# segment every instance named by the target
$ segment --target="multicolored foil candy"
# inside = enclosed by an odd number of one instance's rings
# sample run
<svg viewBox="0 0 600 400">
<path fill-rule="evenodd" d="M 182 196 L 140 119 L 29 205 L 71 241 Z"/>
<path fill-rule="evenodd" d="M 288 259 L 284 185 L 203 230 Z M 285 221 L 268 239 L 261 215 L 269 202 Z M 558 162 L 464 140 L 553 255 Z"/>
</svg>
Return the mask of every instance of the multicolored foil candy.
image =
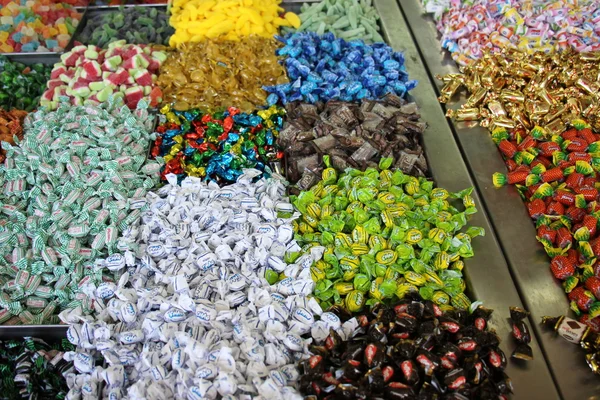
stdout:
<svg viewBox="0 0 600 400">
<path fill-rule="evenodd" d="M 157 129 L 158 136 L 151 151 L 151 157 L 162 157 L 165 163 L 161 171 L 161 179 L 165 181 L 168 174 L 176 174 L 181 181 L 185 176 L 195 176 L 222 183 L 233 183 L 243 172 L 243 168 L 255 168 L 261 171 L 267 176 L 279 168 L 278 164 L 283 157 L 283 153 L 277 150 L 276 142 L 279 132 L 283 125 L 284 109 L 276 106 L 249 114 L 240 112 L 238 108 L 230 107 L 225 111 L 207 114 L 197 108 L 186 111 L 175 111 L 167 104 L 160 110 L 165 120 Z"/>
<path fill-rule="evenodd" d="M 304 250 L 324 251 L 324 258 L 311 267 L 312 278 L 316 283 L 315 295 L 324 309 L 334 304 L 353 312 L 362 310 L 365 305 L 402 298 L 409 293 L 418 292 L 424 299 L 432 300 L 445 309 L 467 309 L 471 302 L 464 293 L 465 283 L 462 277 L 462 258 L 473 257 L 472 238 L 483 234 L 482 228 L 470 227 L 463 232 L 468 216 L 476 212 L 470 188 L 458 193 L 451 193 L 441 188 L 435 188 L 431 181 L 406 175 L 399 170 L 390 171 L 391 159 L 382 159 L 378 168 L 367 168 L 364 172 L 350 168 L 340 175 L 329 164 L 328 156 L 324 156 L 327 167 L 322 174 L 322 180 L 308 190 L 290 198 L 302 217 L 294 222 L 297 237 Z M 451 198 L 461 199 L 465 208 L 462 212 L 450 205 Z"/>
</svg>

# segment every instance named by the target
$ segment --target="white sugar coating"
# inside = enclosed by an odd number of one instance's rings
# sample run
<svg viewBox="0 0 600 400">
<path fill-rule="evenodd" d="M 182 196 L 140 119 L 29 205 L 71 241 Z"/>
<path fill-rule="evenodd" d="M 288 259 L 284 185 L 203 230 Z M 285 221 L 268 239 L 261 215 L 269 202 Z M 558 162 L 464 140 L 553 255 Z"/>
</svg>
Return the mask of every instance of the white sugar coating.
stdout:
<svg viewBox="0 0 600 400">
<path fill-rule="evenodd" d="M 309 267 L 322 256 L 323 251 L 312 251 L 288 265 L 283 261 L 285 253 L 301 251 L 293 238 L 292 222 L 298 215 L 278 216 L 277 210 L 287 201 L 282 180 L 279 176 L 252 182 L 261 172 L 251 169 L 245 171 L 236 184 L 221 188 L 215 183 L 206 184 L 197 178 L 188 177 L 178 186 L 172 175 L 167 186 L 146 195 L 148 205 L 139 222 L 124 232 L 117 245 L 121 252 L 105 259 L 97 260 L 96 265 L 114 270 L 118 281 L 84 285 L 81 290 L 94 300 L 96 312 L 94 316 L 83 315 L 78 309 L 59 315 L 69 325 L 68 338 L 78 349 L 66 357 L 76 361 L 80 373 L 67 377 L 70 389 L 68 398 L 98 398 L 101 380 L 104 388 L 103 397 L 139 399 L 302 399 L 294 387 L 298 377 L 296 362 L 308 354 L 311 324 L 322 312 L 317 302 L 308 296 L 314 288 Z M 287 275 L 284 281 L 271 286 L 264 277 L 267 268 Z M 99 352 L 105 358 L 106 367 L 90 367 L 89 358 L 99 359 Z"/>
</svg>

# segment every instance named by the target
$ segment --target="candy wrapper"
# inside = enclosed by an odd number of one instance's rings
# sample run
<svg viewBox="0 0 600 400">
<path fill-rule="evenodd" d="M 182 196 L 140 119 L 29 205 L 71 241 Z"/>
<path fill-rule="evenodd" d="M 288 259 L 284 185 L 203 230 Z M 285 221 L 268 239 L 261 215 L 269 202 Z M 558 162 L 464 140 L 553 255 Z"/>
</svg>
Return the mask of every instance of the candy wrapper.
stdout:
<svg viewBox="0 0 600 400">
<path fill-rule="evenodd" d="M 600 376 L 600 337 L 597 332 L 600 332 L 600 324 L 597 325 L 595 330 L 590 326 L 567 317 L 563 316 L 557 317 L 542 317 L 542 323 L 547 327 L 554 330 L 560 336 L 570 342 L 581 346 L 586 353 L 586 361 L 591 370 L 596 374 Z"/>
<path fill-rule="evenodd" d="M 4 56 L 0 55 L 0 107 L 7 111 L 15 108 L 20 110 L 31 111 L 38 107 L 41 94 L 44 92 L 46 83 L 50 77 L 51 67 L 38 63 L 28 66 L 18 62 L 13 62 Z"/>
<path fill-rule="evenodd" d="M 442 47 L 450 51 L 454 60 L 461 65 L 467 65 L 483 56 L 485 48 L 499 53 L 506 49 L 518 49 L 531 54 L 535 52 L 549 53 L 571 49 L 580 52 L 592 52 L 600 50 L 600 30 L 596 27 L 600 16 L 600 6 L 596 0 L 585 0 L 574 2 L 563 0 L 503 0 L 499 1 L 478 0 L 474 1 L 453 1 L 449 9 L 436 24 L 441 34 Z"/>
<path fill-rule="evenodd" d="M 480 126 L 488 127 L 491 132 L 498 128 L 523 128 L 528 132 L 540 125 L 551 135 L 561 135 L 569 121 L 584 117 L 596 129 L 600 128 L 600 102 L 598 98 L 598 77 L 600 73 L 600 52 L 578 54 L 568 51 L 553 55 L 538 53 L 534 56 L 515 50 L 493 55 L 489 53 L 472 65 L 461 69 L 462 74 L 450 74 L 438 78 L 446 82 L 439 99 L 443 103 L 448 103 L 459 89 L 464 86 L 470 94 L 467 100 L 458 110 L 448 110 L 446 115 L 458 121 L 480 121 Z"/>
<path fill-rule="evenodd" d="M 58 322 L 55 316 L 62 309 L 80 308 L 85 313 L 92 312 L 93 304 L 81 287 L 88 281 L 98 284 L 105 279 L 111 279 L 109 270 L 94 268 L 94 258 L 115 253 L 117 235 L 139 219 L 146 192 L 158 181 L 159 164 L 146 160 L 153 119 L 149 115 L 144 101 L 139 102 L 137 110 L 131 111 L 118 99 L 110 99 L 101 106 L 73 107 L 63 101 L 57 111 L 38 111 L 29 115 L 25 121 L 25 133 L 23 141 L 16 147 L 3 142 L 7 157 L 0 169 L 0 184 L 3 188 L 0 198 L 1 213 L 0 218 L 0 324 L 45 324 Z"/>
<path fill-rule="evenodd" d="M 473 257 L 471 238 L 483 234 L 482 228 L 470 227 L 465 232 L 461 232 L 467 223 L 467 216 L 476 212 L 470 189 L 453 194 L 441 188 L 433 188 L 433 182 L 403 174 L 400 170 L 390 171 L 391 159 L 381 159 L 379 169 L 369 168 L 364 172 L 354 169 L 348 169 L 340 175 L 332 168 L 326 168 L 322 174 L 322 180 L 310 189 L 292 197 L 294 204 L 303 216 L 294 224 L 298 240 L 305 250 L 325 247 L 324 257 L 311 268 L 312 279 L 316 282 L 315 295 L 324 310 L 334 303 L 352 312 L 359 311 L 365 306 L 384 300 L 388 301 L 403 297 L 409 293 L 418 292 L 425 300 L 432 300 L 443 308 L 468 309 L 471 303 L 464 293 L 465 283 L 462 277 L 463 258 Z M 450 204 L 451 199 L 461 199 L 466 209 L 462 213 Z"/>
<path fill-rule="evenodd" d="M 161 170 L 161 180 L 166 180 L 167 174 L 176 174 L 180 182 L 185 176 L 201 177 L 221 183 L 234 183 L 246 168 L 256 168 L 268 176 L 271 172 L 270 163 L 277 171 L 283 154 L 276 150 L 276 142 L 279 131 L 282 127 L 285 110 L 275 106 L 251 114 L 241 113 L 238 109 L 231 107 L 224 112 L 206 114 L 196 108 L 185 112 L 172 111 L 168 105 L 161 109 L 166 121 L 157 128 L 158 135 L 151 152 L 152 157 L 161 157 L 165 164 Z"/>
<path fill-rule="evenodd" d="M 517 346 L 510 357 L 528 361 L 533 360 L 533 352 L 529 344 L 531 341 L 531 334 L 529 328 L 525 322 L 529 313 L 526 311 L 518 307 L 510 307 L 510 319 L 513 337 L 517 343 Z"/>
<path fill-rule="evenodd" d="M 27 111 L 18 110 L 14 109 L 8 112 L 0 108 L 0 142 L 6 142 L 11 145 L 15 145 L 15 137 L 19 140 L 23 140 L 23 121 L 27 114 Z M 0 162 L 4 162 L 5 158 L 5 151 L 0 148 Z"/>
<path fill-rule="evenodd" d="M 326 0 L 310 4 L 305 2 L 302 6 L 299 17 L 302 24 L 297 28 L 297 31 L 313 31 L 319 34 L 323 34 L 327 32 L 331 32 L 337 37 L 346 40 L 362 40 L 366 43 L 380 42 L 384 41 L 380 34 L 379 19 L 379 14 L 372 4 L 372 0 L 362 0 L 359 2 L 355 0 Z M 293 29 L 285 28 L 290 31 Z"/>
<path fill-rule="evenodd" d="M 1 4 L 0 13 L 0 53 L 21 52 L 25 53 L 38 52 L 62 52 L 67 46 L 81 19 L 81 15 L 72 6 L 51 0 L 21 1 L 17 2 L 4 0 Z"/>
<path fill-rule="evenodd" d="M 598 168 L 600 164 L 597 151 L 600 141 L 600 137 L 584 120 L 573 120 L 562 134 L 554 135 L 539 126 L 533 128 L 529 134 L 520 128 L 510 131 L 498 128 L 492 136 L 505 159 L 508 170 L 507 174 L 497 173 L 493 176 L 494 185 L 498 187 L 508 184 L 515 184 L 525 202 L 529 214 L 536 224 L 537 238 L 551 259 L 550 270 L 554 277 L 562 283 L 573 311 L 579 316 L 581 322 L 587 324 L 600 333 L 600 269 L 596 263 L 600 250 L 600 239 L 598 235 L 598 221 L 600 214 L 598 203 Z"/>
<path fill-rule="evenodd" d="M 290 12 L 284 14 L 285 10 L 280 7 L 281 0 L 200 0 L 192 2 L 185 0 L 174 0 L 171 4 L 171 14 L 170 23 L 175 29 L 175 33 L 170 40 L 171 47 L 177 47 L 186 42 L 194 42 L 221 37 L 227 40 L 237 41 L 245 37 L 252 35 L 270 39 L 276 33 L 280 27 L 291 27 L 298 28 L 301 23 L 297 15 Z"/>
<path fill-rule="evenodd" d="M 236 41 L 214 40 L 185 44 L 179 51 L 171 53 L 163 66 L 157 83 L 162 88 L 166 102 L 173 103 L 176 110 L 184 111 L 194 107 L 210 111 L 219 111 L 231 106 L 239 108 L 244 112 L 251 112 L 266 104 L 268 94 L 262 89 L 263 85 L 269 86 L 288 82 L 284 69 L 279 63 L 275 53 L 279 43 L 272 38 L 250 37 Z"/>
<path fill-rule="evenodd" d="M 286 57 L 285 64 L 290 83 L 284 83 L 264 88 L 270 94 L 268 98 L 269 104 L 275 104 L 280 101 L 284 104 L 296 101 L 311 103 L 336 99 L 349 102 L 365 99 L 376 99 L 390 93 L 402 97 L 416 86 L 417 81 L 408 79 L 408 74 L 405 70 L 403 54 L 382 43 L 367 45 L 360 41 L 348 42 L 329 33 L 322 35 L 310 32 L 290 34 L 283 37 L 275 36 L 285 46 L 277 50 L 277 55 Z"/>
<path fill-rule="evenodd" d="M 97 105 L 108 100 L 110 96 L 122 98 L 129 108 L 135 109 L 139 101 L 144 98 L 149 100 L 150 105 L 154 107 L 162 101 L 162 93 L 159 87 L 154 86 L 159 68 L 167 57 L 166 53 L 155 49 L 150 46 L 127 44 L 122 39 L 109 44 L 106 50 L 93 45 L 86 46 L 80 45 L 61 55 L 61 62 L 55 64 L 40 103 L 49 109 L 56 109 L 61 97 L 68 96 L 73 105 Z"/>
<path fill-rule="evenodd" d="M 129 43 L 142 44 L 157 44 L 168 45 L 170 36 L 174 33 L 173 27 L 168 26 L 167 13 L 165 9 L 151 7 L 128 7 L 112 12 L 105 12 L 89 15 L 86 24 L 77 40 L 88 45 L 93 44 L 104 48 L 110 43 L 119 40 L 124 40 Z"/>
<path fill-rule="evenodd" d="M 78 346 L 74 357 L 79 375 L 71 387 L 70 396 L 85 390 L 85 382 L 97 383 L 96 376 L 105 383 L 104 397 L 184 399 L 248 398 L 258 396 L 265 399 L 302 399 L 293 388 L 299 377 L 295 365 L 312 341 L 304 338 L 321 311 L 316 301 L 306 299 L 315 287 L 310 277 L 310 266 L 320 254 L 316 251 L 302 255 L 293 235 L 293 207 L 284 196 L 285 190 L 281 178 L 255 180 L 261 171 L 248 169 L 233 185 L 220 188 L 215 182 L 205 183 L 198 178 L 188 177 L 178 186 L 174 175 L 169 177 L 170 184 L 146 196 L 146 207 L 138 224 L 131 226 L 118 241 L 119 252 L 95 262 L 98 267 L 112 270 L 121 278 L 99 282 L 87 282 L 82 289 L 93 297 L 98 312 L 95 317 L 84 316 L 77 310 L 61 314 L 62 320 L 71 324 L 67 334 L 70 341 Z M 101 353 L 109 366 L 93 368 L 93 361 Z M 287 277 L 272 286 L 268 282 L 281 273 Z"/>
<path fill-rule="evenodd" d="M 46 399 L 64 399 L 68 389 L 64 376 L 70 375 L 73 369 L 73 363 L 66 361 L 64 357 L 65 351 L 70 351 L 75 348 L 64 338 L 61 342 L 49 344 L 41 339 L 29 337 L 17 340 L 0 341 L 0 378 L 2 382 L 2 398 L 11 399 L 27 398 Z"/>
<path fill-rule="evenodd" d="M 482 307 L 473 307 L 472 313 L 457 310 L 444 312 L 434 303 L 410 296 L 393 307 L 378 305 L 369 312 L 359 314 L 342 325 L 339 319 L 328 324 L 317 322 L 312 329 L 315 344 L 308 347 L 313 355 L 301 364 L 300 391 L 310 399 L 432 399 L 445 397 L 459 399 L 506 399 L 512 391 L 511 381 L 504 372 L 507 363 L 505 354 L 499 347 L 500 340 L 494 331 L 486 328 L 491 311 Z M 355 325 L 355 329 L 349 336 L 346 332 L 346 325 Z"/>
<path fill-rule="evenodd" d="M 359 104 L 331 100 L 324 104 L 289 103 L 287 107 L 288 119 L 279 137 L 278 143 L 285 152 L 288 167 L 287 176 L 289 180 L 303 190 L 308 189 L 319 180 L 324 166 L 322 159 L 325 154 L 329 156 L 332 166 L 340 171 L 350 167 L 363 170 L 368 167 L 376 167 L 381 157 L 390 157 L 394 159 L 393 168 L 399 169 L 406 174 L 416 176 L 427 176 L 428 167 L 421 143 L 421 134 L 425 131 L 426 124 L 420 120 L 420 115 L 415 103 L 410 103 L 394 95 L 389 94 L 379 101 L 364 100 Z"/>
</svg>

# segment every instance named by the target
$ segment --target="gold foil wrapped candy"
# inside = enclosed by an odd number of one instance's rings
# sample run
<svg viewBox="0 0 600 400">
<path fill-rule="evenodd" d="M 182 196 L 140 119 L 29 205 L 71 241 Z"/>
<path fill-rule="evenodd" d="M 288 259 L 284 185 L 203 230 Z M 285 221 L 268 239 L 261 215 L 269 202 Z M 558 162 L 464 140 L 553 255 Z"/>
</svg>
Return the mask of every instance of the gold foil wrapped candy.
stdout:
<svg viewBox="0 0 600 400">
<path fill-rule="evenodd" d="M 502 53 L 496 54 L 487 53 L 479 60 L 467 67 L 461 67 L 461 74 L 450 74 L 438 78 L 446 84 L 441 91 L 440 102 L 447 103 L 464 86 L 470 94 L 465 104 L 456 110 L 448 110 L 447 116 L 459 121 L 469 121 L 478 120 L 480 125 L 493 130 L 498 127 L 513 128 L 522 128 L 528 131 L 538 125 L 545 126 L 550 134 L 561 133 L 568 122 L 576 118 L 585 118 L 596 128 L 600 128 L 600 101 L 599 97 L 600 79 L 600 53 L 577 53 L 570 51 L 553 54 L 538 53 L 530 55 L 518 50 L 507 50 Z"/>
</svg>

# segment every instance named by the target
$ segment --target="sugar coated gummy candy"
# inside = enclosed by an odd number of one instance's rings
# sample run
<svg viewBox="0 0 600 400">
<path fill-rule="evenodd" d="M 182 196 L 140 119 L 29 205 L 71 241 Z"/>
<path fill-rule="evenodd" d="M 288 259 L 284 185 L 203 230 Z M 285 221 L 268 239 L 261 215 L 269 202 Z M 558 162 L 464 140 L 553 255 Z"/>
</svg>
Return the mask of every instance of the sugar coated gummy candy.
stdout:
<svg viewBox="0 0 600 400">
<path fill-rule="evenodd" d="M 187 42 L 194 42 L 221 37 L 230 40 L 238 40 L 243 37 L 254 35 L 270 38 L 277 33 L 280 27 L 290 27 L 299 28 L 300 20 L 296 14 L 289 12 L 282 14 L 286 11 L 280 6 L 281 0 L 176 0 L 172 2 L 170 23 L 175 29 L 175 33 L 170 40 L 170 45 L 174 47 Z"/>
</svg>

